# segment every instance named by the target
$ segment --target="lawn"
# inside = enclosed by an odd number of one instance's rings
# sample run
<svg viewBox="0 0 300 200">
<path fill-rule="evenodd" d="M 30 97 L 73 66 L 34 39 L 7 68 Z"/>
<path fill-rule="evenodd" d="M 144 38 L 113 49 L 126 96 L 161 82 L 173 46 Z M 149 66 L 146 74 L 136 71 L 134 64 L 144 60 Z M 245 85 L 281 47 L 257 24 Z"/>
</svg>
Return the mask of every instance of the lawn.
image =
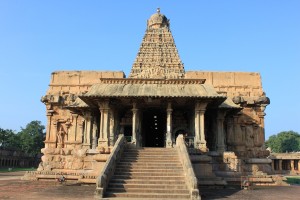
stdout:
<svg viewBox="0 0 300 200">
<path fill-rule="evenodd" d="M 291 184 L 295 184 L 300 185 L 300 176 L 288 176 L 286 177 L 287 179 L 287 183 Z"/>
</svg>

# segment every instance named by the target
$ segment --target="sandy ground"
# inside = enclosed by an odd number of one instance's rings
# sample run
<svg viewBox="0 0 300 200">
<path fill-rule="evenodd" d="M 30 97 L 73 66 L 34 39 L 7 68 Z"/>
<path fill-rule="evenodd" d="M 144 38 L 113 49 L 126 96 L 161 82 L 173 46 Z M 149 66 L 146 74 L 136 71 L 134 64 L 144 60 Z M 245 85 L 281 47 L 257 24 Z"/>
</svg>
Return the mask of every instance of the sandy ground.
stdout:
<svg viewBox="0 0 300 200">
<path fill-rule="evenodd" d="M 39 199 L 48 200 L 67 200 L 80 199 L 84 200 L 91 199 L 95 199 L 94 193 L 95 189 L 95 185 L 79 185 L 74 183 L 68 182 L 60 184 L 55 181 L 24 181 L 20 179 L 25 172 L 10 172 L 8 173 L 0 173 L 0 199 L 32 200 L 41 200 Z M 257 188 L 253 190 L 225 189 L 217 189 L 201 190 L 202 198 L 204 200 L 212 199 L 227 200 L 233 199 L 236 200 L 272 200 L 295 200 L 300 199 L 300 186 L 288 186 L 286 187 L 277 187 Z"/>
</svg>

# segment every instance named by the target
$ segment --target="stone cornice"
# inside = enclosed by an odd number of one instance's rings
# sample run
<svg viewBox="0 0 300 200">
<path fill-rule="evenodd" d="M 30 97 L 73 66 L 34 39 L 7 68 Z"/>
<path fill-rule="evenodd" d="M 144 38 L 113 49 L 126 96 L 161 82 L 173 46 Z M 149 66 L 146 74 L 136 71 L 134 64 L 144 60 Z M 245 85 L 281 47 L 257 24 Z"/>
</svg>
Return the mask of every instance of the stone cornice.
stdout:
<svg viewBox="0 0 300 200">
<path fill-rule="evenodd" d="M 106 84 L 204 84 L 206 79 L 148 79 L 130 78 L 100 78 L 101 82 L 101 83 Z"/>
</svg>

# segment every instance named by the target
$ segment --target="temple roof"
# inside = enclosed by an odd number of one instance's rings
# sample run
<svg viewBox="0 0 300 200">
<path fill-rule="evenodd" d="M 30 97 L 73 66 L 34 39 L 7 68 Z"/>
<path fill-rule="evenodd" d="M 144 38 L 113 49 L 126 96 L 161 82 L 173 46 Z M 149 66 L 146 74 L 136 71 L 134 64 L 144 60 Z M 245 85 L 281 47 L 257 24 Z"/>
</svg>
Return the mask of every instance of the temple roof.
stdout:
<svg viewBox="0 0 300 200">
<path fill-rule="evenodd" d="M 184 67 L 182 61 L 181 61 L 171 32 L 169 28 L 169 21 L 165 15 L 161 14 L 159 8 L 156 13 L 151 16 L 147 22 L 147 28 L 143 40 L 136 58 L 134 62 L 130 73 L 129 78 L 148 78 L 173 79 L 184 78 Z"/>
<path fill-rule="evenodd" d="M 217 93 L 213 87 L 213 86 L 206 84 L 198 84 L 204 82 L 204 80 L 161 80 L 157 79 L 151 80 L 144 80 L 141 79 L 137 80 L 131 79 L 124 80 L 121 79 L 117 80 L 105 80 L 98 84 L 94 84 L 86 94 L 80 96 L 81 99 L 85 99 L 91 97 L 147 97 L 170 98 L 176 97 L 179 98 L 188 98 L 186 97 L 195 98 L 216 98 L 225 100 L 226 97 Z"/>
</svg>

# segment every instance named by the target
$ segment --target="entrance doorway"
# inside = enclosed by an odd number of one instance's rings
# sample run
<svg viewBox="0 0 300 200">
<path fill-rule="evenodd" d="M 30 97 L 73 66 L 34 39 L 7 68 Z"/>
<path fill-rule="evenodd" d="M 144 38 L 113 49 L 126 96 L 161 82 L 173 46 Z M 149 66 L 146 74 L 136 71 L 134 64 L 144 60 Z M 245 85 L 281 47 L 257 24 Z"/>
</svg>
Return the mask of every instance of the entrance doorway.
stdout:
<svg viewBox="0 0 300 200">
<path fill-rule="evenodd" d="M 143 116 L 142 129 L 144 134 L 143 134 L 145 139 L 145 143 L 144 143 L 146 147 L 164 147 L 165 143 L 166 121 L 166 114 L 162 110 L 155 108 L 151 108 L 143 112 Z"/>
</svg>

